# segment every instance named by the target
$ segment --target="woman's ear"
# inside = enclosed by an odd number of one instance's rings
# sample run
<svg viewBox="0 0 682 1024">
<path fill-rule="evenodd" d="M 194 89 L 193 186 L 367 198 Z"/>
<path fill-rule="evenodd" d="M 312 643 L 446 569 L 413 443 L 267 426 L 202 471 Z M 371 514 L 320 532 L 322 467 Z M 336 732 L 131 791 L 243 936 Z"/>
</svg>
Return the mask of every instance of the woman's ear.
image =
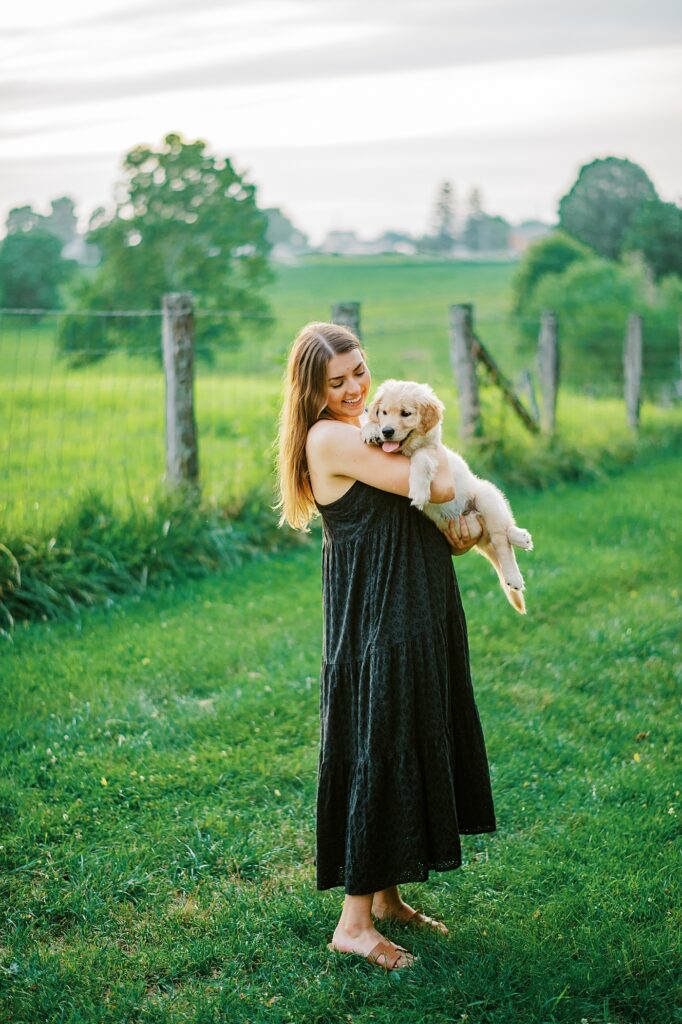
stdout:
<svg viewBox="0 0 682 1024">
<path fill-rule="evenodd" d="M 424 431 L 428 432 L 441 422 L 444 409 L 443 403 L 434 395 L 425 400 L 421 405 L 421 421 Z"/>
</svg>

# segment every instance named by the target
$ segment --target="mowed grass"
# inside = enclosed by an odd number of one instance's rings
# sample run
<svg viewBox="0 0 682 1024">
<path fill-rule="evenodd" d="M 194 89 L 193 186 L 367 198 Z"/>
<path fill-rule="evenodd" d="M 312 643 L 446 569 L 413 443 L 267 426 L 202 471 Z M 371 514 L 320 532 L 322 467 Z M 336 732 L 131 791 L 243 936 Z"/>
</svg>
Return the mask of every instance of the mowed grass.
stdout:
<svg viewBox="0 0 682 1024">
<path fill-rule="evenodd" d="M 2 890 L 5 907 L 0 966 L 4 1019 L 16 1022 L 327 1022 L 423 1024 L 538 1022 L 664 1024 L 682 1020 L 681 963 L 679 612 L 682 493 L 672 485 L 678 464 L 669 456 L 608 481 L 511 496 L 518 521 L 533 531 L 536 551 L 522 556 L 530 614 L 523 620 L 508 607 L 487 564 L 473 553 L 455 561 L 468 619 L 475 689 L 488 747 L 499 828 L 496 834 L 464 838 L 465 865 L 403 889 L 411 903 L 448 921 L 449 938 L 392 929 L 391 936 L 420 955 L 413 971 L 387 975 L 357 959 L 336 957 L 326 950 L 340 909 L 343 890 L 315 891 L 314 844 L 321 627 L 318 540 L 310 548 L 85 616 L 79 630 L 68 624 L 20 628 L 3 652 Z"/>
</svg>

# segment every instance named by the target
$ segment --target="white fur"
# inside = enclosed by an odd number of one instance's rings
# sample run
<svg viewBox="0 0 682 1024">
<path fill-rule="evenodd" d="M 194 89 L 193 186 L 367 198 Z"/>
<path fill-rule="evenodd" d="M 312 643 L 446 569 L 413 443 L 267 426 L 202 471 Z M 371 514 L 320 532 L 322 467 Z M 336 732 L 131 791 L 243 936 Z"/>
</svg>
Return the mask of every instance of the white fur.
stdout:
<svg viewBox="0 0 682 1024">
<path fill-rule="evenodd" d="M 420 509 L 442 529 L 448 521 L 460 515 L 476 511 L 485 525 L 481 537 L 475 546 L 476 550 L 490 561 L 497 573 L 503 590 L 509 601 L 518 612 L 525 615 L 524 581 L 516 560 L 514 546 L 531 551 L 533 546 L 530 533 L 516 525 L 510 505 L 503 493 L 494 484 L 475 475 L 461 456 L 446 448 L 456 496 L 451 502 L 439 504 L 429 502 L 431 482 L 437 473 L 436 446 L 440 442 L 443 405 L 428 385 L 405 381 L 388 380 L 381 385 L 369 409 L 369 418 L 363 427 L 363 439 L 366 443 L 383 444 L 387 431 L 393 431 L 389 438 L 399 443 L 401 453 L 411 458 L 409 495 L 413 504 Z"/>
</svg>

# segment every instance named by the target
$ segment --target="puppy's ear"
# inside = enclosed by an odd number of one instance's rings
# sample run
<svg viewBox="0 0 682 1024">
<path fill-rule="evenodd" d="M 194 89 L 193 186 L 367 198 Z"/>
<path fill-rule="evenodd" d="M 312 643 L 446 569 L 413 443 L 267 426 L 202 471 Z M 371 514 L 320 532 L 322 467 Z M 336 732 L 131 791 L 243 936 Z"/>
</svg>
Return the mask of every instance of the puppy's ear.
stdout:
<svg viewBox="0 0 682 1024">
<path fill-rule="evenodd" d="M 425 432 L 428 432 L 441 422 L 444 409 L 444 405 L 435 395 L 431 395 L 424 402 L 420 403 L 421 423 Z"/>
<path fill-rule="evenodd" d="M 376 394 L 367 411 L 368 413 L 368 418 L 369 422 L 378 423 L 379 419 L 378 414 L 382 396 L 382 392 L 380 388 Z"/>
</svg>

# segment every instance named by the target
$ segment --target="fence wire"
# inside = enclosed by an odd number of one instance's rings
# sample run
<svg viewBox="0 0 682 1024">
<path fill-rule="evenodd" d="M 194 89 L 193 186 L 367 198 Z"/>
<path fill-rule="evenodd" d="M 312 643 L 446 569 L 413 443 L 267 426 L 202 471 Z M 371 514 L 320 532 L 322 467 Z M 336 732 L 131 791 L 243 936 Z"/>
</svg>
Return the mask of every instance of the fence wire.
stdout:
<svg viewBox="0 0 682 1024">
<path fill-rule="evenodd" d="M 164 381 L 161 342 L 161 315 L 158 310 L 106 311 L 0 310 L 0 529 L 6 532 L 60 521 L 71 512 L 84 492 L 95 491 L 114 503 L 150 501 L 165 479 Z M 286 355 L 297 330 L 308 321 L 329 319 L 329 310 L 311 307 L 291 309 L 267 330 L 256 319 L 225 311 L 197 311 L 196 406 L 202 488 L 207 499 L 229 501 L 272 481 L 273 449 Z M 362 306 L 361 329 L 375 383 L 388 376 L 429 381 L 447 403 L 449 440 L 456 438 L 456 391 L 450 364 L 447 311 L 405 302 L 391 311 Z M 623 404 L 622 347 L 626 316 L 616 345 L 603 340 L 613 325 L 594 324 L 594 335 L 577 354 L 562 351 L 562 399 L 569 405 L 580 399 Z M 511 381 L 521 390 L 524 369 L 534 370 L 533 332 L 538 326 L 493 315 L 475 319 L 475 329 Z M 673 406 L 681 399 L 679 351 L 648 337 L 644 326 L 643 399 L 658 406 Z M 513 415 L 485 385 L 485 374 L 481 372 L 488 430 L 501 436 L 511 428 Z M 236 345 L 231 328 L 239 320 L 241 340 Z M 80 325 L 69 336 L 69 324 Z"/>
</svg>

